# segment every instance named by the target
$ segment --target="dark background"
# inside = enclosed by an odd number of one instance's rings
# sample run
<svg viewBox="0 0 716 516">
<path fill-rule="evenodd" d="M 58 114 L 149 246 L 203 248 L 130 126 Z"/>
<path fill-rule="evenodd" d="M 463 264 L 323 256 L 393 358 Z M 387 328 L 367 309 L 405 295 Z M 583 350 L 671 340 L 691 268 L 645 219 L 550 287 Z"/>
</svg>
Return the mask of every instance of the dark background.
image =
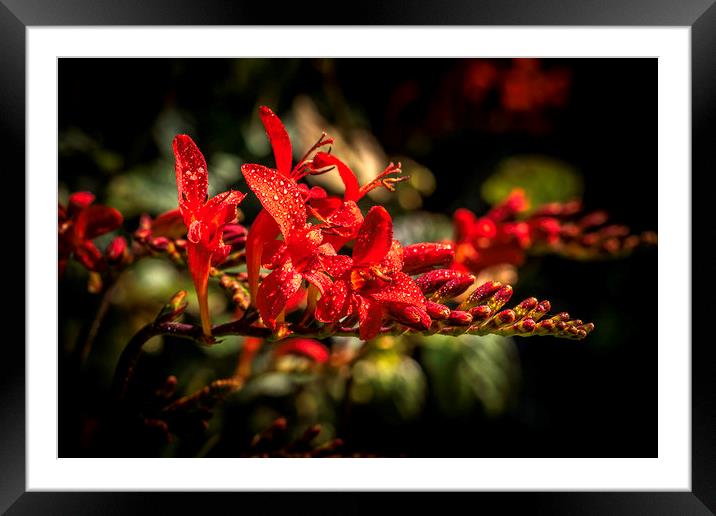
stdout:
<svg viewBox="0 0 716 516">
<path fill-rule="evenodd" d="M 298 93 L 311 96 L 325 117 L 337 124 L 359 122 L 376 136 L 389 155 L 408 155 L 430 169 L 436 177 L 438 189 L 424 201 L 424 210 L 449 214 L 462 205 L 483 212 L 488 206 L 479 198 L 479 187 L 502 157 L 534 153 L 560 158 L 577 168 L 584 182 L 584 202 L 587 209 L 606 209 L 614 222 L 628 224 L 634 232 L 657 229 L 657 63 L 655 59 L 603 59 L 545 60 L 544 66 L 568 69 L 572 79 L 567 105 L 542 114 L 542 124 L 518 124 L 499 130 L 472 122 L 445 82 L 465 65 L 461 60 L 388 59 L 320 61 L 274 60 L 244 74 L 232 60 L 105 60 L 61 59 L 59 71 L 60 137 L 78 127 L 103 149 L 124 157 L 123 170 L 152 160 L 167 149 L 158 149 L 152 134 L 158 115 L 169 105 L 191 114 L 195 136 L 204 153 L 245 149 L 239 122 L 254 116 L 257 104 L 269 103 L 280 116 Z M 520 273 L 519 292 L 551 300 L 553 307 L 566 307 L 572 314 L 594 321 L 598 329 L 582 343 L 549 338 L 517 339 L 523 373 L 518 404 L 497 420 L 474 413 L 451 419 L 436 416 L 429 405 L 419 420 L 374 434 L 367 422 L 357 421 L 353 429 L 360 448 L 415 456 L 654 457 L 657 453 L 657 412 L 656 249 L 645 249 L 619 261 L 577 262 L 555 257 L 533 258 Z M 71 191 L 89 188 L 105 201 L 104 185 L 122 170 L 98 173 L 97 160 L 80 151 L 60 154 L 60 185 Z M 90 298 L 77 286 L 60 287 L 60 324 L 85 316 Z M 405 82 L 416 85 L 419 94 L 405 109 L 395 111 Z M 60 431 L 71 442 L 76 426 L 65 419 Z M 87 404 L 100 403 L 102 390 L 87 389 Z M 90 373 L 83 378 L 88 386 L 102 383 Z M 60 393 L 71 380 L 61 370 Z M 439 118 L 452 123 L 434 124 L 436 102 Z M 63 456 L 77 453 L 70 443 Z"/>
</svg>

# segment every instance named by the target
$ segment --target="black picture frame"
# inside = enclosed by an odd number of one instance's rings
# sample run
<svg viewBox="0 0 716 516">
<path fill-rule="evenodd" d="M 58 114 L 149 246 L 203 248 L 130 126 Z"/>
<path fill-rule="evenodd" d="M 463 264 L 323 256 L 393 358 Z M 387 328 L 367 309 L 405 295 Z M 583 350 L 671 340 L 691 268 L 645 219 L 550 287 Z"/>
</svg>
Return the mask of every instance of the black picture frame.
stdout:
<svg viewBox="0 0 716 516">
<path fill-rule="evenodd" d="M 25 155 L 25 29 L 32 26 L 93 25 L 272 25 L 294 24 L 331 25 L 338 23 L 354 25 L 620 25 L 691 26 L 692 118 L 692 277 L 699 282 L 693 293 L 706 292 L 705 300 L 679 300 L 692 306 L 693 331 L 711 332 L 706 323 L 715 303 L 709 299 L 714 281 L 707 247 L 716 235 L 715 225 L 709 222 L 711 188 L 703 184 L 716 173 L 716 6 L 713 0 L 549 0 L 429 1 L 414 5 L 400 0 L 362 2 L 350 17 L 319 5 L 207 0 L 191 2 L 174 0 L 0 0 L 0 127 L 2 159 L 0 163 L 5 180 L 1 190 L 30 195 L 24 185 Z M 205 512 L 209 507 L 228 506 L 239 510 L 258 503 L 263 508 L 333 513 L 362 513 L 384 503 L 381 493 L 338 495 L 334 493 L 304 493 L 281 497 L 266 493 L 135 493 L 25 492 L 25 369 L 24 330 L 16 337 L 6 331 L 0 365 L 0 510 L 12 514 L 85 514 L 160 511 Z M 692 345 L 692 492 L 592 493 L 484 493 L 456 494 L 454 502 L 482 511 L 491 506 L 501 511 L 527 507 L 532 514 L 712 514 L 716 512 L 716 353 L 710 339 L 698 339 Z M 4 237 L 14 243 L 15 254 L 28 237 L 24 226 L 17 223 L 19 208 L 13 209 L 14 224 L 5 224 Z M 425 494 L 413 494 L 401 501 L 404 510 L 427 507 Z M 19 274 L 8 274 L 5 282 L 19 281 Z M 24 292 L 24 285 L 7 286 L 14 292 Z M 684 341 L 672 345 L 688 345 L 692 338 L 684 334 Z M 24 256 L 13 258 L 15 264 L 26 263 Z M 27 306 L 26 310 L 43 310 L 38 306 Z"/>
</svg>

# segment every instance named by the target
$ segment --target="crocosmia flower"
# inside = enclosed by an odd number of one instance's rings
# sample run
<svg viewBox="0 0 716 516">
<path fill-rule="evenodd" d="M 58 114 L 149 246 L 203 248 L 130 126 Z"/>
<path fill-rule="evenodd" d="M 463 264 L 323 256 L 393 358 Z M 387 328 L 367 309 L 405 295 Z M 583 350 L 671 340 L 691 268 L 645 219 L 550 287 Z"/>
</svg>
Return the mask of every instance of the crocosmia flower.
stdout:
<svg viewBox="0 0 716 516">
<path fill-rule="evenodd" d="M 63 273 L 68 259 L 73 256 L 90 271 L 101 271 L 106 265 L 105 258 L 93 242 L 94 238 L 113 231 L 121 226 L 123 218 L 120 212 L 113 208 L 101 205 L 93 205 L 95 196 L 89 192 L 78 192 L 70 195 L 67 207 L 60 205 L 58 211 L 58 228 L 59 238 L 58 261 L 60 274 Z"/>
<path fill-rule="evenodd" d="M 203 333 L 207 336 L 211 336 L 211 326 L 208 308 L 208 279 L 210 267 L 221 263 L 231 251 L 231 246 L 226 244 L 223 239 L 224 226 L 236 220 L 236 207 L 246 195 L 234 190 L 219 194 L 208 200 L 208 173 L 205 158 L 191 138 L 186 135 L 177 135 L 173 143 L 179 209 L 187 230 L 187 252 L 189 268 L 195 285 L 200 309 Z"/>
<path fill-rule="evenodd" d="M 351 257 L 339 256 L 328 260 L 327 270 L 336 279 L 318 302 L 315 315 L 318 320 L 327 323 L 337 323 L 347 317 L 358 316 L 360 338 L 366 340 L 375 337 L 380 331 L 383 319 L 388 316 L 406 325 L 420 329 L 429 329 L 431 320 L 426 310 L 426 298 L 411 277 L 403 272 L 403 250 L 399 243 L 393 240 L 392 221 L 389 214 L 383 207 L 375 206 L 368 213 L 358 233 Z"/>
<path fill-rule="evenodd" d="M 355 203 L 372 190 L 381 186 L 393 191 L 395 183 L 406 181 L 407 177 L 392 177 L 401 173 L 400 166 L 391 164 L 371 182 L 361 187 L 353 171 L 335 155 L 319 150 L 332 144 L 334 140 L 324 134 L 292 168 L 292 145 L 288 134 L 281 120 L 267 106 L 260 106 L 259 114 L 272 148 L 277 172 L 297 185 L 308 213 L 322 221 L 323 244 L 328 243 L 337 251 L 355 236 L 363 220 L 362 214 Z M 246 259 L 249 285 L 252 301 L 257 299 L 261 261 L 264 245 L 276 238 L 280 231 L 279 225 L 265 208 L 259 213 L 251 227 L 246 240 Z M 298 181 L 308 175 L 316 175 L 336 170 L 345 188 L 343 199 L 329 195 L 320 187 L 309 188 Z"/>
<path fill-rule="evenodd" d="M 322 272 L 323 264 L 322 258 L 336 254 L 332 245 L 323 243 L 321 228 L 307 223 L 307 213 L 302 192 L 294 180 L 268 168 L 258 165 L 246 164 L 242 166 L 243 175 L 249 186 L 259 199 L 265 211 L 277 226 L 284 240 L 267 240 L 262 247 L 262 260 L 265 267 L 274 270 L 261 283 L 257 290 L 256 306 L 265 324 L 275 329 L 277 319 L 292 297 L 296 294 L 304 279 L 316 286 L 321 294 L 331 279 Z"/>
</svg>

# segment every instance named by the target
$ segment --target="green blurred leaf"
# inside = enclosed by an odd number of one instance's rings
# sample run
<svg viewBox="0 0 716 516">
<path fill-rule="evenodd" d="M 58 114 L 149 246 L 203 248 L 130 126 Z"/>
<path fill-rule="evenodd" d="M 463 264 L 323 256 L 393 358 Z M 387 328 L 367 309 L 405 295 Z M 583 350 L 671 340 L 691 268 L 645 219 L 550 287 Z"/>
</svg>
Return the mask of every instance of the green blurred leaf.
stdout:
<svg viewBox="0 0 716 516">
<path fill-rule="evenodd" d="M 583 183 L 580 175 L 573 167 L 557 159 L 545 156 L 533 155 L 509 157 L 499 164 L 496 171 L 483 184 L 481 191 L 483 199 L 492 205 L 496 205 L 505 199 L 514 188 L 522 188 L 525 192 L 530 203 L 527 213 L 546 203 L 553 202 L 563 202 L 581 197 L 583 190 Z"/>
<path fill-rule="evenodd" d="M 512 339 L 493 335 L 479 337 L 470 335 L 451 337 L 440 335 L 423 338 L 422 362 L 431 384 L 433 394 L 444 412 L 449 415 L 454 416 L 471 412 L 479 404 L 488 416 L 495 416 L 505 411 L 513 400 L 516 393 L 519 376 L 519 365 L 517 351 Z"/>
</svg>

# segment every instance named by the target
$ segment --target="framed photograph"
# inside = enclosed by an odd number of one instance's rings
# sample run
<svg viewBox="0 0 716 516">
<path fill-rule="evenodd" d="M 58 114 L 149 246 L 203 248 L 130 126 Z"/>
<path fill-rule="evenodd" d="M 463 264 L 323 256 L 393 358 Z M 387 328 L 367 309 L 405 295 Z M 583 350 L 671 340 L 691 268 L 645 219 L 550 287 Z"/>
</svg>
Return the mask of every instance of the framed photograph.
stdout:
<svg viewBox="0 0 716 516">
<path fill-rule="evenodd" d="M 25 170 L 24 181 L 5 190 L 25 193 L 25 349 L 8 339 L 3 367 L 0 508 L 11 514 L 75 514 L 175 507 L 186 512 L 244 497 L 263 511 L 301 502 L 331 512 L 363 512 L 381 501 L 375 491 L 470 493 L 476 503 L 562 514 L 710 514 L 716 509 L 713 387 L 714 355 L 704 323 L 712 303 L 691 298 L 714 282 L 697 249 L 715 236 L 706 212 L 708 187 L 692 188 L 692 177 L 710 178 L 716 133 L 716 9 L 706 0 L 671 6 L 607 3 L 574 5 L 435 5 L 406 10 L 396 1 L 361 10 L 347 25 L 335 26 L 328 15 L 224 3 L 134 6 L 76 0 L 56 3 L 4 1 L 0 8 L 4 160 L 7 170 Z M 280 499 L 255 491 L 310 492 Z M 356 491 L 345 499 L 327 491 Z"/>
</svg>

